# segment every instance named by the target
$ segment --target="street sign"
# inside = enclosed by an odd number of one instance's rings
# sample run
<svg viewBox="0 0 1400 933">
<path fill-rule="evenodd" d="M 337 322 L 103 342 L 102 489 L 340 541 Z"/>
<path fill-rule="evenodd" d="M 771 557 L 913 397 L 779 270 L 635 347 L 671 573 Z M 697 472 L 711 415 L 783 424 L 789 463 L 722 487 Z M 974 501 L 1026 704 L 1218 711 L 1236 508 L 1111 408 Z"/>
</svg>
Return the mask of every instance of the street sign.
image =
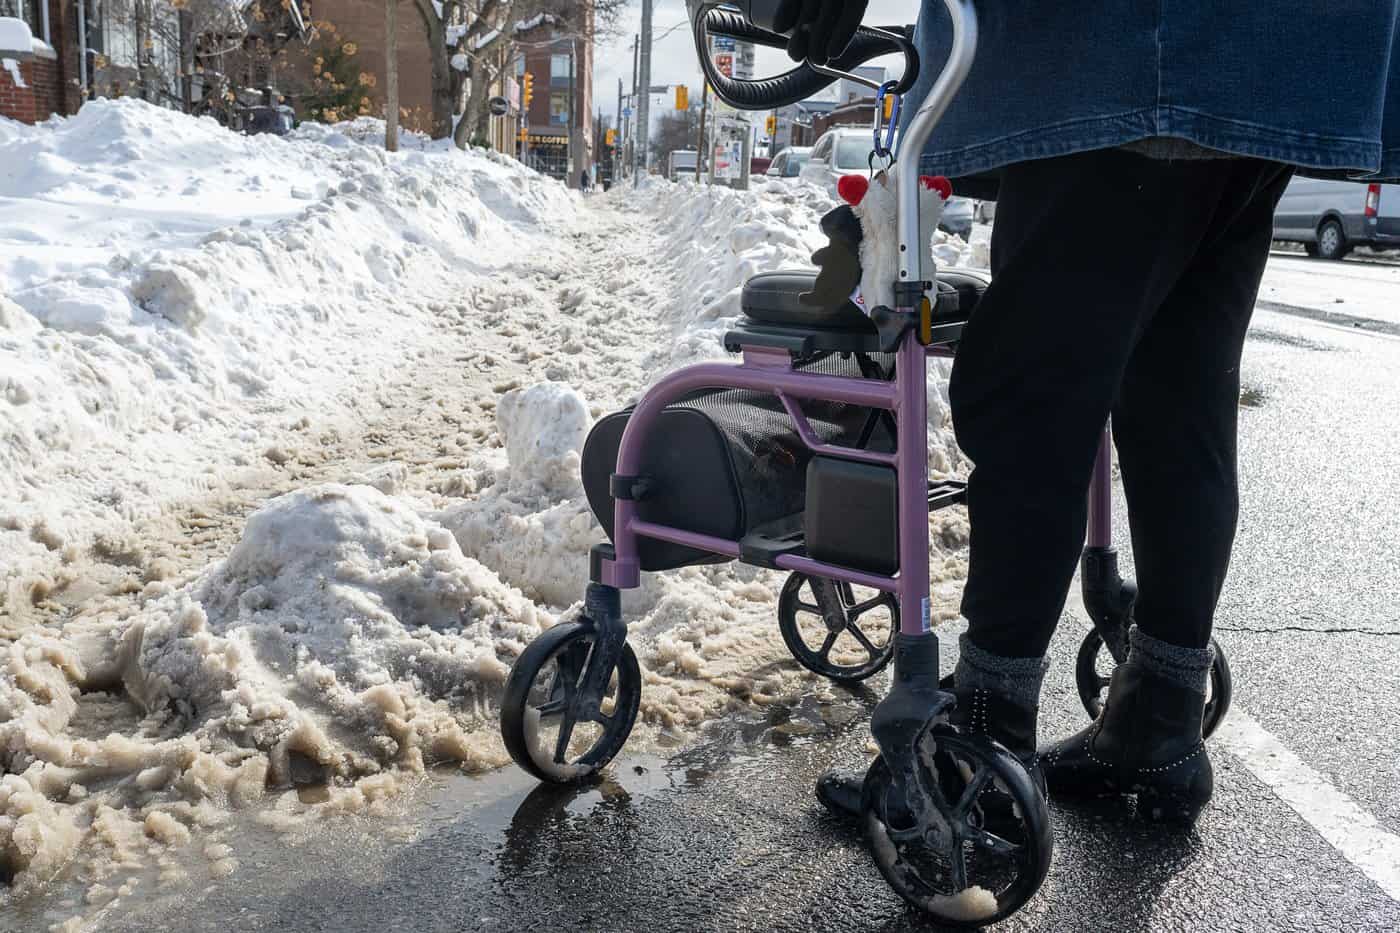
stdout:
<svg viewBox="0 0 1400 933">
<path fill-rule="evenodd" d="M 622 116 L 626 119 L 630 119 L 633 113 L 632 107 L 624 107 L 622 112 Z"/>
<path fill-rule="evenodd" d="M 503 116 L 509 112 L 509 102 L 505 97 L 499 96 L 492 96 L 488 102 L 488 107 L 491 114 L 495 116 Z"/>
</svg>

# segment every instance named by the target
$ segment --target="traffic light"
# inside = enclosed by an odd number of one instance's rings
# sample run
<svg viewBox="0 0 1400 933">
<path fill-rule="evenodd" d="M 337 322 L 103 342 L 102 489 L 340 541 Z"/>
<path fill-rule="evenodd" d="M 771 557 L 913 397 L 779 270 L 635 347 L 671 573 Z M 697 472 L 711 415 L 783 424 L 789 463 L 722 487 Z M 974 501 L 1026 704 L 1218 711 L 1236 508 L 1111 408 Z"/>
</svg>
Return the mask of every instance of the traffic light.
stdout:
<svg viewBox="0 0 1400 933">
<path fill-rule="evenodd" d="M 777 119 L 775 115 L 771 115 L 766 118 L 766 133 L 770 136 L 776 134 L 777 124 Z"/>
<path fill-rule="evenodd" d="M 886 95 L 883 99 L 883 119 L 887 121 L 891 118 L 895 99 L 893 95 Z"/>
<path fill-rule="evenodd" d="M 523 104 L 524 108 L 528 108 L 531 104 L 533 97 L 533 73 L 525 72 L 523 76 Z"/>
<path fill-rule="evenodd" d="M 605 145 L 610 147 L 615 146 L 616 130 L 612 128 L 608 128 L 605 132 Z"/>
<path fill-rule="evenodd" d="M 676 87 L 675 92 L 675 109 L 679 111 L 684 111 L 688 109 L 688 86 L 681 85 Z"/>
</svg>

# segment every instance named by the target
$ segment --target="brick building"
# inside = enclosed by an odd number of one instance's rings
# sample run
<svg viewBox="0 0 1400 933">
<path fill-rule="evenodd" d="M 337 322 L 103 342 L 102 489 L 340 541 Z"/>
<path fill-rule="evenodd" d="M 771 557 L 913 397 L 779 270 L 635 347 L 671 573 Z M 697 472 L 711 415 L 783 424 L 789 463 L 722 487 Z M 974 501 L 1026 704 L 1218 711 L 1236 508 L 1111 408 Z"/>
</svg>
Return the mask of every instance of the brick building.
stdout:
<svg viewBox="0 0 1400 933">
<path fill-rule="evenodd" d="M 332 23 L 341 37 L 354 42 L 358 49 L 356 59 L 361 69 L 380 78 L 370 93 L 374 113 L 382 114 L 384 109 L 386 46 L 386 20 L 384 0 L 311 0 L 312 19 Z M 397 8 L 398 37 L 397 44 L 399 101 L 403 125 L 409 129 L 426 132 L 431 129 L 432 117 L 430 55 L 425 25 L 416 4 L 411 0 L 399 0 Z"/>
<path fill-rule="evenodd" d="M 527 135 L 525 158 L 538 171 L 566 181 L 569 187 L 578 187 L 581 172 L 593 169 L 594 151 L 592 75 L 593 71 L 593 47 L 591 37 L 592 7 L 585 7 L 587 18 L 582 34 L 571 33 L 552 17 L 543 15 L 515 25 L 515 42 L 521 54 L 515 64 L 516 81 L 523 85 L 526 72 L 533 76 L 533 99 L 525 116 Z"/>
<path fill-rule="evenodd" d="M 32 37 L 29 57 L 14 59 L 14 68 L 0 68 L 0 115 L 28 123 L 40 121 L 55 113 L 68 114 L 75 113 L 81 101 L 75 4 L 57 0 L 0 0 L 0 16 L 25 22 Z M 18 72 L 19 81 L 11 71 Z"/>
</svg>

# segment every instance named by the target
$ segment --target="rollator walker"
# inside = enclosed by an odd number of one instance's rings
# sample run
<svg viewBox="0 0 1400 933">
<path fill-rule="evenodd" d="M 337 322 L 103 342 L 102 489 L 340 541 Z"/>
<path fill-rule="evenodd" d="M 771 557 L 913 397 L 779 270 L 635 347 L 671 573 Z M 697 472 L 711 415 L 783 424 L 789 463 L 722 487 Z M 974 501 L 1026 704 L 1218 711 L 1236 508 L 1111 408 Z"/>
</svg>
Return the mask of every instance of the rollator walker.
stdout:
<svg viewBox="0 0 1400 933">
<path fill-rule="evenodd" d="M 894 662 L 889 691 L 873 710 L 871 730 L 880 752 L 866 774 L 863 791 L 865 829 L 878 869 L 902 898 L 947 925 L 979 926 L 1006 918 L 1033 897 L 1050 869 L 1052 836 L 1045 799 L 1015 756 L 985 736 L 964 734 L 946 721 L 957 700 L 939 681 L 939 642 L 931 624 L 928 513 L 965 501 L 965 482 L 928 479 L 927 358 L 950 358 L 988 280 L 974 271 L 936 271 L 928 242 L 919 242 L 918 155 L 969 71 L 977 42 L 972 0 L 944 0 L 954 28 L 950 54 L 929 93 L 903 128 L 896 174 L 898 263 L 894 307 L 864 309 L 846 298 L 816 303 L 818 272 L 761 273 L 744 284 L 741 320 L 723 338 L 739 363 L 707 362 L 677 369 L 648 389 L 633 407 L 600 420 L 583 451 L 583 478 L 590 505 L 611 540 L 590 549 L 590 577 L 581 614 L 549 629 L 528 646 L 511 670 L 502 705 L 502 736 L 515 762 L 540 780 L 567 784 L 591 778 L 619 753 L 639 713 L 641 674 L 621 612 L 620 589 L 639 587 L 641 572 L 732 560 L 790 572 L 778 604 L 783 638 L 801 665 L 841 683 L 860 681 Z M 714 35 L 783 49 L 788 38 L 769 29 L 776 1 L 688 2 L 702 69 L 719 99 L 741 109 L 768 110 L 801 101 L 842 77 L 873 87 L 879 101 L 912 88 L 919 68 L 909 28 L 861 28 L 844 54 L 827 67 L 806 63 L 769 80 L 736 80 L 719 73 L 706 52 Z M 1121 577 L 1111 539 L 1111 452 L 1106 428 L 1090 488 L 1089 533 L 1081 568 L 1084 602 L 1094 625 L 1081 647 L 1076 672 L 1081 700 L 1097 716 L 1108 681 L 1099 661 L 1124 661 L 1136 587 Z M 1218 649 L 1204 727 L 1208 735 L 1225 715 L 1230 695 L 1229 669 Z M 902 79 L 878 86 L 849 72 L 862 63 L 888 53 L 905 57 Z M 877 102 L 876 151 L 882 130 Z"/>
</svg>

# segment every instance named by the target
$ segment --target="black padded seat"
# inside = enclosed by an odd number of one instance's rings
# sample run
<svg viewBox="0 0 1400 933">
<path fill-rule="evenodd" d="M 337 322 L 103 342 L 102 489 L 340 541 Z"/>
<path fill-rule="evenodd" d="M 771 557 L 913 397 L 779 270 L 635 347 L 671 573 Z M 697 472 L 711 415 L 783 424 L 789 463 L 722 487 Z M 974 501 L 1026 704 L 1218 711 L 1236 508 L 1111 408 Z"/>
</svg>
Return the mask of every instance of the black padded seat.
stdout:
<svg viewBox="0 0 1400 933">
<path fill-rule="evenodd" d="M 817 276 L 817 272 L 804 270 L 763 273 L 753 276 L 744 285 L 740 307 L 748 320 L 768 325 L 850 331 L 873 332 L 874 327 L 864 310 L 847 300 L 834 308 L 824 308 L 803 303 L 799 296 L 813 290 Z M 956 293 L 957 301 L 939 300 L 934 320 L 967 320 L 990 280 L 986 274 L 972 270 L 948 269 L 938 272 L 939 294 Z"/>
</svg>

